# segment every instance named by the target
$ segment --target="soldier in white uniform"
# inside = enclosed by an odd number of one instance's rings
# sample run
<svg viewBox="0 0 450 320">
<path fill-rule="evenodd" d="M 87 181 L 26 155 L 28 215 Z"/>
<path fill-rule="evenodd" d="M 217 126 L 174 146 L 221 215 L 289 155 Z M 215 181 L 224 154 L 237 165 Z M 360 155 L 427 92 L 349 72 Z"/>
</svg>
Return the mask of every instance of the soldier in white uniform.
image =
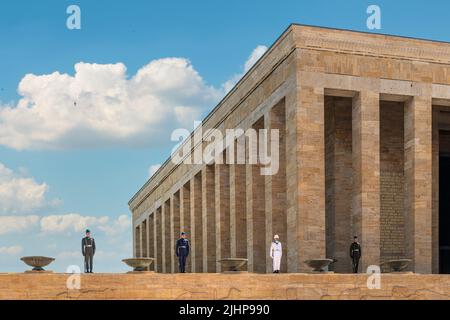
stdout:
<svg viewBox="0 0 450 320">
<path fill-rule="evenodd" d="M 273 260 L 273 273 L 279 273 L 280 269 L 281 260 L 282 254 L 282 246 L 278 235 L 275 235 L 272 243 L 270 249 L 270 256 Z"/>
</svg>

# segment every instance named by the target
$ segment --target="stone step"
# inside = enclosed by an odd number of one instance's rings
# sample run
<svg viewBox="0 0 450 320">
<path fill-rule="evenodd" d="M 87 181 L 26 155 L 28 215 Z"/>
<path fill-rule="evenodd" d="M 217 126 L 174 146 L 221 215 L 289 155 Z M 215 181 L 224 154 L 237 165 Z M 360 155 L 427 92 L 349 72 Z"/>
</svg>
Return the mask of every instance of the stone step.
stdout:
<svg viewBox="0 0 450 320">
<path fill-rule="evenodd" d="M 381 274 L 381 289 L 367 289 L 367 275 L 341 274 L 229 274 L 161 274 L 155 273 L 133 274 L 84 274 L 80 275 L 81 285 L 79 290 L 68 290 L 66 284 L 71 274 L 12 274 L 0 274 L 0 299 L 137 299 L 192 299 L 196 300 L 213 299 L 375 299 L 450 299 L 450 275 L 387 274 Z"/>
</svg>

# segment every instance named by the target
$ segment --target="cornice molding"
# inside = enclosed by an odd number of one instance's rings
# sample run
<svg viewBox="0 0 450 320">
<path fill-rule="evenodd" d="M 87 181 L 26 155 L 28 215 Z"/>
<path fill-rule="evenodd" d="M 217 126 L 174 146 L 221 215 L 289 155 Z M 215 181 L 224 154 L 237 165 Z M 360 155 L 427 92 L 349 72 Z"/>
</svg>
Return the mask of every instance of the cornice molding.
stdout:
<svg viewBox="0 0 450 320">
<path fill-rule="evenodd" d="M 450 64 L 450 43 L 395 36 L 376 34 L 334 29 L 321 28 L 305 26 L 294 26 L 294 36 L 296 48 L 338 52 L 342 53 L 373 56 L 435 63 Z"/>
</svg>

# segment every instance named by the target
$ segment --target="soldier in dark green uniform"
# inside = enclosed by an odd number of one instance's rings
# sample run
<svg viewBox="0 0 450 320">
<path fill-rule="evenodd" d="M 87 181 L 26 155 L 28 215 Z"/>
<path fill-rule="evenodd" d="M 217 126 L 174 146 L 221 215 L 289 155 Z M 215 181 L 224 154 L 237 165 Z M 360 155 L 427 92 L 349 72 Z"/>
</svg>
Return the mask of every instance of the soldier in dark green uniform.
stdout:
<svg viewBox="0 0 450 320">
<path fill-rule="evenodd" d="M 356 236 L 354 236 L 354 240 L 351 245 L 350 248 L 350 256 L 352 260 L 352 263 L 353 273 L 358 273 L 359 260 L 360 260 L 362 252 L 361 251 L 361 246 L 358 241 L 358 237 Z"/>
<path fill-rule="evenodd" d="M 92 273 L 93 265 L 93 258 L 96 250 L 95 241 L 90 235 L 90 231 L 88 228 L 86 231 L 86 235 L 82 240 L 81 247 L 82 245 L 82 253 L 84 257 L 85 263 L 85 273 Z"/>
</svg>

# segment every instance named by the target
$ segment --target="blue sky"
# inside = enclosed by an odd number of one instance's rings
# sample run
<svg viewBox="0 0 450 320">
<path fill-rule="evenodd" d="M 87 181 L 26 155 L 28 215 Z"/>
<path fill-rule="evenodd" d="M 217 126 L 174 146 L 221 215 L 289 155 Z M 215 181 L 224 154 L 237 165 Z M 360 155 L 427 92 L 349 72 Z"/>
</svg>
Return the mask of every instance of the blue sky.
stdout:
<svg viewBox="0 0 450 320">
<path fill-rule="evenodd" d="M 375 4 L 381 7 L 382 29 L 376 32 L 450 41 L 448 14 L 450 7 L 447 1 L 234 1 L 184 1 L 94 0 L 83 1 L 43 0 L 37 1 L 5 0 L 0 4 L 0 222 L 0 271 L 21 271 L 25 268 L 18 258 L 24 255 L 49 255 L 58 258 L 52 268 L 61 272 L 70 264 L 81 264 L 80 241 L 85 225 L 92 229 L 100 251 L 96 261 L 96 272 L 121 272 L 127 269 L 119 260 L 131 255 L 131 232 L 127 202 L 149 177 L 149 168 L 165 161 L 174 145 L 170 138 L 171 130 L 180 126 L 190 128 L 190 120 L 199 120 L 211 110 L 229 88 L 281 33 L 292 22 L 366 31 L 367 5 Z M 66 8 L 73 3 L 81 8 L 81 30 L 66 29 Z"/>
</svg>

